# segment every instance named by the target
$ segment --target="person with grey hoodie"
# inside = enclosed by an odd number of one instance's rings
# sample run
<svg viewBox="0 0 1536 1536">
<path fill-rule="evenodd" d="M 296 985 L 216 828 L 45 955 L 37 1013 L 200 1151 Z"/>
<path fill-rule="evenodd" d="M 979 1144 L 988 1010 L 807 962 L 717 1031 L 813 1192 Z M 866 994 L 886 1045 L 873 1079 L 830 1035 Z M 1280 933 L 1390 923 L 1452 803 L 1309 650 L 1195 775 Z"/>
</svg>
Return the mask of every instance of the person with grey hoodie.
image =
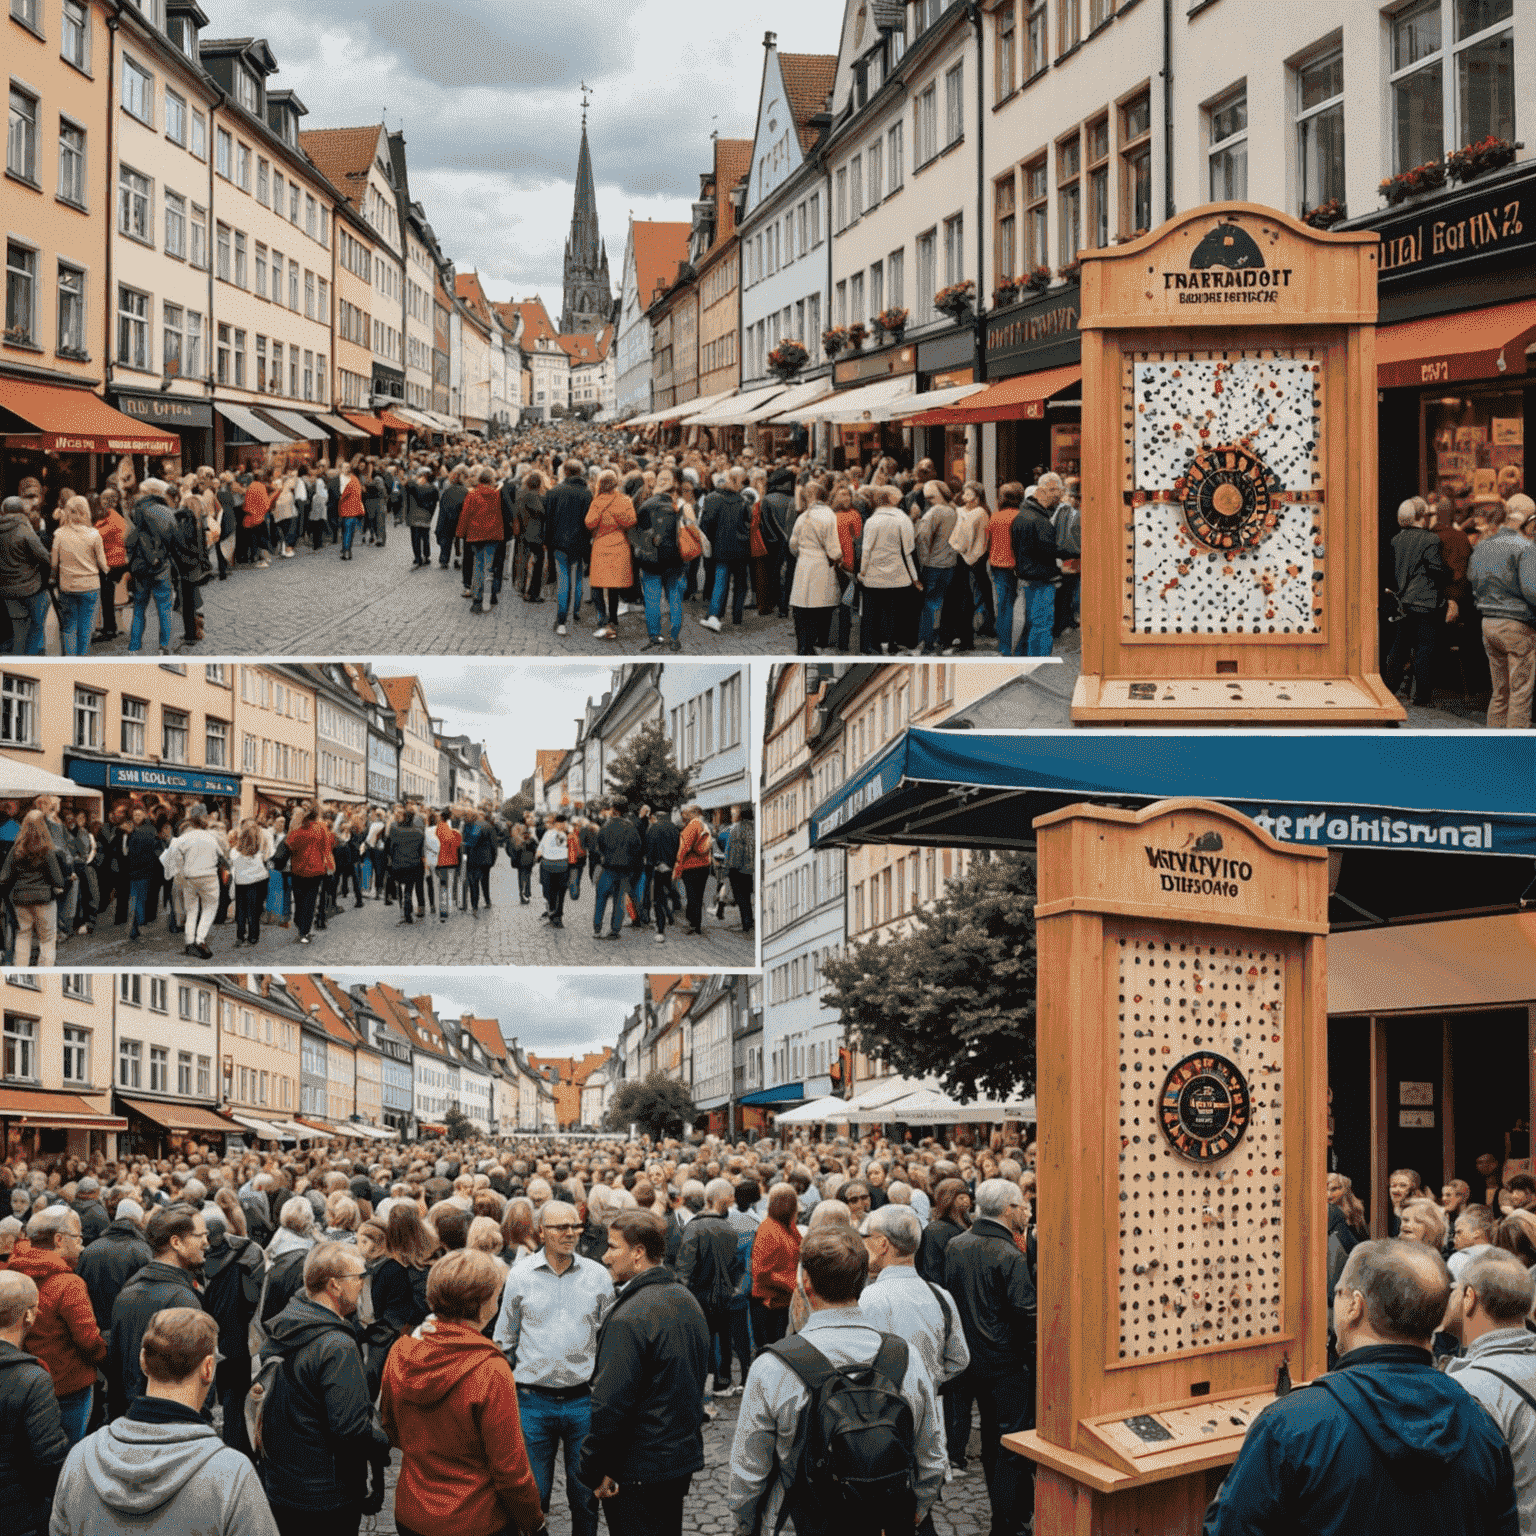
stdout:
<svg viewBox="0 0 1536 1536">
<path fill-rule="evenodd" d="M 178 1536 L 191 1531 L 207 1536 L 277 1536 L 277 1527 L 251 1459 L 226 1446 L 199 1410 L 214 1380 L 218 1326 L 213 1318 L 196 1308 L 163 1309 L 153 1317 L 143 1337 L 144 1392 L 121 1417 L 85 1439 L 70 1452 L 54 1496 L 49 1536 L 114 1536 L 126 1530 Z"/>
<path fill-rule="evenodd" d="M 38 1321 L 39 1291 L 33 1279 L 17 1271 L 0 1270 L 0 1527 L 10 1536 L 32 1536 L 47 1529 L 49 1500 L 70 1447 L 49 1373 L 39 1359 L 22 1347 L 27 1334 Z"/>
</svg>

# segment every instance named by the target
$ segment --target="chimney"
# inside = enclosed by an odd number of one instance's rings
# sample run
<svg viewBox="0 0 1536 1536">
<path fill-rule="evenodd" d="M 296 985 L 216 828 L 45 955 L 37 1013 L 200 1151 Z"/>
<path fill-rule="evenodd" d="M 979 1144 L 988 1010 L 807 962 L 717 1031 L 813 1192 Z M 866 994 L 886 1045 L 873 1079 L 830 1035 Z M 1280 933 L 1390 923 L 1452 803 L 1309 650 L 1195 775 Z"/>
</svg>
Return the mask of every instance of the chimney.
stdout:
<svg viewBox="0 0 1536 1536">
<path fill-rule="evenodd" d="M 775 31 L 765 31 L 763 39 L 763 45 L 766 50 L 774 48 L 777 40 Z"/>
</svg>

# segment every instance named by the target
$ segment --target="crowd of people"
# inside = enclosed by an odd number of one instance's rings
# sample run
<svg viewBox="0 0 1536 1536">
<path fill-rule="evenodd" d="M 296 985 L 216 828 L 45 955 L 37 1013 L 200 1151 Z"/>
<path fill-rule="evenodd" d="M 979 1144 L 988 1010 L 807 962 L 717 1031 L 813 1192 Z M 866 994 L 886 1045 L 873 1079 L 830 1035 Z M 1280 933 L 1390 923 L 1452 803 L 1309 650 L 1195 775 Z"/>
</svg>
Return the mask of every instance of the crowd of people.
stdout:
<svg viewBox="0 0 1536 1536">
<path fill-rule="evenodd" d="M 45 794 L 24 811 L 16 802 L 0 802 L 0 919 L 4 925 L 3 964 L 54 966 L 59 946 L 110 921 L 136 943 L 163 911 L 168 932 L 182 937 L 187 956 L 212 960 L 212 930 L 234 924 L 233 947 L 260 947 L 264 928 L 291 929 L 298 944 L 368 899 L 398 906 L 400 925 L 471 917 L 492 909 L 490 872 L 503 856 L 515 873 L 520 904 L 531 904 L 535 872 L 544 900 L 542 919 L 561 929 L 567 900 L 579 900 L 584 873 L 593 888 L 593 936 L 616 941 L 625 927 L 655 927 L 656 943 L 679 921 L 690 935 L 702 935 L 707 904 L 721 924 L 732 908 L 744 933 L 753 934 L 756 855 L 754 810 L 749 802 L 709 814 L 693 803 L 667 815 L 616 796 L 576 813 L 508 819 L 494 806 L 400 804 L 354 808 L 312 801 L 230 823 L 199 801 L 152 796 L 143 803 L 118 802 L 103 821 L 61 809 L 58 798 Z"/>
</svg>

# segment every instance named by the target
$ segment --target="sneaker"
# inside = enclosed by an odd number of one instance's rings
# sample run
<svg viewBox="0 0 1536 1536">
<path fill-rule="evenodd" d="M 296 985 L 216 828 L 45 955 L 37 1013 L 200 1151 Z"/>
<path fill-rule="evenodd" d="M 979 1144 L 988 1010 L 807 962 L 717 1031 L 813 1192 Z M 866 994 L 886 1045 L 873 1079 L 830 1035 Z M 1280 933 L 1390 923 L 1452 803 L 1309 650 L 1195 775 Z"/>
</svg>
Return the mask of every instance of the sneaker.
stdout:
<svg viewBox="0 0 1536 1536">
<path fill-rule="evenodd" d="M 270 561 L 264 558 L 257 562 L 256 569 L 267 569 L 270 565 Z"/>
<path fill-rule="evenodd" d="M 658 651 L 665 648 L 665 643 L 660 636 L 652 636 L 642 648 L 642 652 L 657 650 Z"/>
<path fill-rule="evenodd" d="M 659 944 L 665 943 L 665 934 L 657 932 L 655 939 L 655 942 Z"/>
<path fill-rule="evenodd" d="M 560 623 L 555 626 L 555 635 L 563 637 L 567 635 L 567 629 L 565 623 Z"/>
<path fill-rule="evenodd" d="M 622 617 L 631 611 L 629 604 L 621 600 L 618 605 L 617 616 Z"/>
<path fill-rule="evenodd" d="M 722 627 L 721 620 L 713 615 L 710 615 L 700 620 L 701 626 L 711 630 L 714 632 L 719 633 Z"/>
<path fill-rule="evenodd" d="M 681 643 L 679 638 L 673 636 L 668 643 L 670 652 L 677 653 L 681 651 Z"/>
</svg>

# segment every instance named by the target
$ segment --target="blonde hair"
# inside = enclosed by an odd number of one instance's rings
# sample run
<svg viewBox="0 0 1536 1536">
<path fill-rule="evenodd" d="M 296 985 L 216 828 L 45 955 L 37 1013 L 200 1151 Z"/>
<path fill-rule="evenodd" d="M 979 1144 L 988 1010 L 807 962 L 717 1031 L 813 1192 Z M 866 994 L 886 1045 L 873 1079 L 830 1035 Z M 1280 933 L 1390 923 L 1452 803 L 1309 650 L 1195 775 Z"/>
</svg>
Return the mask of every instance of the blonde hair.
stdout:
<svg viewBox="0 0 1536 1536">
<path fill-rule="evenodd" d="M 84 497 L 74 496 L 69 499 L 64 508 L 64 523 L 68 526 L 91 525 L 90 505 Z"/>
</svg>

